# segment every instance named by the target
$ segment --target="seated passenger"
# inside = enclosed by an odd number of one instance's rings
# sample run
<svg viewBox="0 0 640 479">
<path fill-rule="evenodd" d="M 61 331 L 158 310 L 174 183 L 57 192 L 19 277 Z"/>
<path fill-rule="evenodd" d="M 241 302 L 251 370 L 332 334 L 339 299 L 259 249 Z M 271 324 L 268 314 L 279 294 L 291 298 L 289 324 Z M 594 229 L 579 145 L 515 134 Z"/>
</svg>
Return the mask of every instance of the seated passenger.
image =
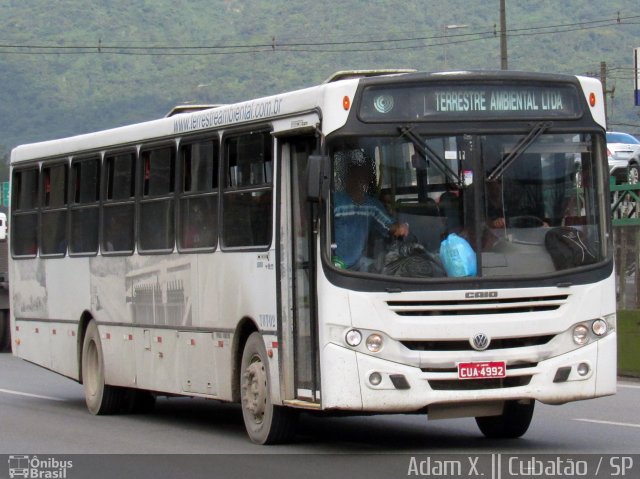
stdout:
<svg viewBox="0 0 640 479">
<path fill-rule="evenodd" d="M 190 249 L 195 248 L 211 247 L 214 243 L 214 233 L 210 221 L 202 210 L 198 203 L 192 205 L 192 206 L 183 235 L 182 247 Z"/>
</svg>

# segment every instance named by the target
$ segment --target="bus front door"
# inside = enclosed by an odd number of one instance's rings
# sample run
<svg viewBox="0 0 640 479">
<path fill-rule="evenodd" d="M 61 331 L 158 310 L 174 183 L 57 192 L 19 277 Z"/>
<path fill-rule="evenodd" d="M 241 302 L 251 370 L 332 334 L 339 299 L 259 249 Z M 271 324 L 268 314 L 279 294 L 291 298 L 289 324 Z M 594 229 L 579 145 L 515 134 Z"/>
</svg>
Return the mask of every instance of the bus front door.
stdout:
<svg viewBox="0 0 640 479">
<path fill-rule="evenodd" d="M 281 249 L 286 257 L 282 259 L 286 265 L 281 281 L 282 315 L 283 321 L 289 324 L 280 324 L 282 333 L 285 337 L 289 334 L 293 348 L 285 352 L 282 365 L 284 373 L 283 398 L 314 403 L 320 403 L 320 383 L 318 361 L 318 345 L 316 315 L 315 276 L 315 236 L 313 230 L 313 205 L 307 200 L 306 181 L 306 170 L 308 158 L 315 146 L 316 139 L 312 136 L 304 137 L 288 138 L 282 144 L 282 194 L 287 195 L 288 201 L 281 201 L 282 226 Z"/>
</svg>

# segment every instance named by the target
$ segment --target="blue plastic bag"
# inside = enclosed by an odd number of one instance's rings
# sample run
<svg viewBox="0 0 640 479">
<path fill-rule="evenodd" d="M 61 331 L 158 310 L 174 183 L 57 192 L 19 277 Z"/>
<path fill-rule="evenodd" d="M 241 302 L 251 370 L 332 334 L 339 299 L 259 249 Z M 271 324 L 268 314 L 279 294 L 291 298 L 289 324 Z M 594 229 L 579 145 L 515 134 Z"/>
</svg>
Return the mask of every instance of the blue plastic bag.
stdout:
<svg viewBox="0 0 640 479">
<path fill-rule="evenodd" d="M 440 249 L 440 259 L 444 267 L 446 272 L 449 277 L 459 277 L 476 276 L 477 270 L 476 254 L 467 241 L 454 233 L 450 233 L 446 239 L 441 242 Z"/>
</svg>

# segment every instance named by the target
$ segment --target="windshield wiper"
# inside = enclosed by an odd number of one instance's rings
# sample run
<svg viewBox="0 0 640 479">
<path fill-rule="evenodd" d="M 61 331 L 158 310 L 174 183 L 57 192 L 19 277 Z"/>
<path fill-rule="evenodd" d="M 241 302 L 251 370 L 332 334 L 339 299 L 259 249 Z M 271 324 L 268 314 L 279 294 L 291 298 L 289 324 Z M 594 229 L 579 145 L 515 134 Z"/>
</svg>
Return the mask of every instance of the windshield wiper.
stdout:
<svg viewBox="0 0 640 479">
<path fill-rule="evenodd" d="M 507 168 L 517 160 L 526 150 L 532 143 L 536 141 L 539 136 L 552 126 L 552 122 L 540 122 L 535 125 L 531 131 L 518 141 L 518 142 L 508 155 L 503 158 L 487 176 L 487 181 L 492 181 L 497 179 L 504 174 Z"/>
<path fill-rule="evenodd" d="M 404 127 L 399 127 L 401 134 L 406 137 L 412 142 L 414 146 L 423 157 L 431 160 L 440 171 L 445 175 L 447 183 L 459 186 L 461 185 L 461 178 L 447 165 L 445 160 L 443 159 L 416 134 L 410 128 Z"/>
</svg>

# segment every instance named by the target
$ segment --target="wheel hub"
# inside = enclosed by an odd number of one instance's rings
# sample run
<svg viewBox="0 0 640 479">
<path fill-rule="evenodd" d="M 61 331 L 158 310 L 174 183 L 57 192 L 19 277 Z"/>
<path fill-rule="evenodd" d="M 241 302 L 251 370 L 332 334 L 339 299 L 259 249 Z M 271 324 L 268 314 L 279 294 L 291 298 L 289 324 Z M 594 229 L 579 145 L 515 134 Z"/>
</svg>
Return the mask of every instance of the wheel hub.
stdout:
<svg viewBox="0 0 640 479">
<path fill-rule="evenodd" d="M 243 401 L 245 409 L 253 415 L 256 422 L 261 422 L 265 411 L 267 394 L 267 377 L 265 368 L 262 362 L 258 359 L 251 363 L 245 370 L 243 377 Z"/>
</svg>

